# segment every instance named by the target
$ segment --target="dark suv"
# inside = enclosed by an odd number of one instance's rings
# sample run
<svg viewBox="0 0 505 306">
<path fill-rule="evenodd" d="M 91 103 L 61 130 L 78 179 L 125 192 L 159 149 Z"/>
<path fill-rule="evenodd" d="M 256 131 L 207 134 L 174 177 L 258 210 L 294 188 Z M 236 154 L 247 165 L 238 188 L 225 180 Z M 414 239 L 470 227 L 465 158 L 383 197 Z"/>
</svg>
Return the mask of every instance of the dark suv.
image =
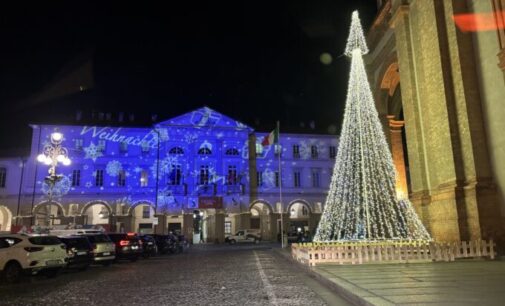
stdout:
<svg viewBox="0 0 505 306">
<path fill-rule="evenodd" d="M 155 239 L 150 235 L 140 235 L 139 237 L 142 242 L 143 252 L 144 259 L 145 258 L 147 258 L 151 256 L 156 256 L 158 252 L 158 248 Z"/>
<path fill-rule="evenodd" d="M 135 233 L 109 233 L 108 235 L 111 240 L 115 243 L 116 249 L 116 259 L 128 259 L 131 261 L 135 261 L 141 256 L 143 252 L 142 243 L 139 238 Z"/>
<path fill-rule="evenodd" d="M 82 270 L 87 269 L 94 261 L 93 248 L 87 237 L 83 236 L 66 236 L 58 238 L 65 244 L 68 256 L 68 261 L 67 268 L 76 268 Z"/>
</svg>

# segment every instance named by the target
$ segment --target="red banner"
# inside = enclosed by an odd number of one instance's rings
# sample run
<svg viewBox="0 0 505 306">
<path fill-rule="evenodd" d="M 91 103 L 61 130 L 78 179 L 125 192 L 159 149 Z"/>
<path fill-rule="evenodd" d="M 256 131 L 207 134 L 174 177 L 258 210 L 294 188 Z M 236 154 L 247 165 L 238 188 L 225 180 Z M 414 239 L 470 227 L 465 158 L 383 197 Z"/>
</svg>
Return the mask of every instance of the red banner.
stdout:
<svg viewBox="0 0 505 306">
<path fill-rule="evenodd" d="M 222 209 L 223 207 L 223 201 L 222 197 L 214 197 L 211 196 L 207 197 L 199 197 L 198 200 L 198 208 L 201 209 Z"/>
</svg>

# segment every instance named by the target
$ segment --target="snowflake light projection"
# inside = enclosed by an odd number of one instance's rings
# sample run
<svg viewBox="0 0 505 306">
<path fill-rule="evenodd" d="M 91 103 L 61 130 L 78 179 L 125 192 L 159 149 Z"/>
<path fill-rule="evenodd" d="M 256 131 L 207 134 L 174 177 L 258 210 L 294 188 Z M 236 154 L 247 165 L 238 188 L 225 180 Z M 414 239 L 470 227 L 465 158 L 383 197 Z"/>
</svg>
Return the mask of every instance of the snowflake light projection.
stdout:
<svg viewBox="0 0 505 306">
<path fill-rule="evenodd" d="M 169 155 L 168 154 L 165 158 L 161 159 L 159 165 L 159 170 L 158 167 L 158 162 L 156 159 L 150 167 L 151 172 L 153 177 L 155 178 L 158 173 L 160 178 L 164 176 L 165 175 L 169 174 L 173 171 L 175 166 L 179 163 L 178 158 L 177 156 Z"/>
<path fill-rule="evenodd" d="M 119 161 L 115 160 L 108 162 L 106 166 L 106 172 L 109 176 L 114 177 L 118 176 L 119 174 L 123 169 L 122 165 Z"/>
<path fill-rule="evenodd" d="M 70 191 L 71 187 L 71 179 L 67 176 L 62 176 L 61 180 L 57 182 L 54 186 L 52 191 L 53 197 L 60 197 L 67 194 Z M 45 182 L 43 182 L 42 185 L 41 189 L 42 193 L 46 194 L 47 196 L 49 193 L 50 189 L 49 185 Z"/>
<path fill-rule="evenodd" d="M 275 172 L 268 168 L 266 168 L 263 173 L 262 176 L 263 186 L 266 188 L 272 188 L 276 187 L 275 184 Z"/>
<path fill-rule="evenodd" d="M 341 137 L 325 208 L 317 229 L 314 241 L 347 241 L 352 240 L 367 241 L 397 239 L 420 240 L 430 240 L 430 236 L 416 214 L 408 199 L 398 199 L 395 186 L 395 169 L 389 148 L 384 135 L 369 85 L 362 56 L 368 52 L 357 12 L 352 13 L 351 29 L 345 52 L 351 59 L 351 69 Z"/>
<path fill-rule="evenodd" d="M 89 146 L 84 148 L 83 149 L 85 153 L 85 159 L 90 159 L 94 161 L 95 163 L 96 159 L 103 156 L 103 154 L 100 147 L 95 145 L 92 141 Z"/>
</svg>

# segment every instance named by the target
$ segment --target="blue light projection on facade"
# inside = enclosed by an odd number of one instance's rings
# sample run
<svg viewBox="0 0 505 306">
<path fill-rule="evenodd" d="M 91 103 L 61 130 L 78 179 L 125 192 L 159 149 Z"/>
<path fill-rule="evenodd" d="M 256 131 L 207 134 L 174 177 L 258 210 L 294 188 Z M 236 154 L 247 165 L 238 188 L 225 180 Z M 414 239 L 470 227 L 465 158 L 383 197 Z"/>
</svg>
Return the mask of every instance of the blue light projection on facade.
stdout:
<svg viewBox="0 0 505 306">
<path fill-rule="evenodd" d="M 141 204 L 151 206 L 153 214 L 180 217 L 199 208 L 200 199 L 218 198 L 223 207 L 226 222 L 232 222 L 231 228 L 254 226 L 256 212 L 272 216 L 264 226 L 274 233 L 277 229 L 277 215 L 282 211 L 289 214 L 299 203 L 314 216 L 320 214 L 331 175 L 337 143 L 337 137 L 330 135 L 285 134 L 281 130 L 280 147 L 261 146 L 261 142 L 266 133 L 259 133 L 247 126 L 207 107 L 201 108 L 146 128 L 99 126 L 41 125 L 33 127 L 31 159 L 35 159 L 53 131 L 57 130 L 64 135 L 63 145 L 68 149 L 72 165 L 56 169 L 65 177 L 54 187 L 54 197 L 63 211 L 59 215 L 62 224 L 72 221 L 86 223 L 92 216 L 85 216 L 95 203 L 104 206 L 114 219 L 106 219 L 102 222 L 124 222 L 127 229 L 137 230 L 142 221 L 135 223 L 127 218 L 135 217 L 135 207 Z M 33 201 L 33 208 L 28 204 L 21 205 L 20 214 L 28 217 L 36 215 L 39 204 L 47 200 L 47 186 L 43 183 L 46 172 L 44 165 L 30 164 L 24 183 L 26 192 L 22 196 L 26 204 Z M 284 203 L 279 204 L 279 186 L 282 181 Z M 278 152 L 281 156 L 282 175 L 279 175 Z M 244 214 L 249 217 L 243 217 L 231 218 Z M 315 221 L 310 221 L 311 226 L 315 227 Z"/>
</svg>

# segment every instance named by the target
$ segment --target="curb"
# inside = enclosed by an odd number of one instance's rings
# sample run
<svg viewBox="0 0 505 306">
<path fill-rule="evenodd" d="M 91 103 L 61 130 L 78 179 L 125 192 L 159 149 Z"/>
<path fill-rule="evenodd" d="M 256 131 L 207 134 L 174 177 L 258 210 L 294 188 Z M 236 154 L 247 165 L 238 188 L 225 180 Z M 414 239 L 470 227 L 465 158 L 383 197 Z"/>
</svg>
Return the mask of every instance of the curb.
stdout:
<svg viewBox="0 0 505 306">
<path fill-rule="evenodd" d="M 391 302 L 384 300 L 378 296 L 374 297 L 376 303 L 372 303 L 353 291 L 351 288 L 346 288 L 337 282 L 332 280 L 308 266 L 303 265 L 292 258 L 291 254 L 281 249 L 274 249 L 275 252 L 281 256 L 282 256 L 294 263 L 297 267 L 305 272 L 329 289 L 335 292 L 343 298 L 354 305 L 366 306 L 383 305 L 391 305 Z M 356 287 L 357 290 L 361 289 Z"/>
</svg>

